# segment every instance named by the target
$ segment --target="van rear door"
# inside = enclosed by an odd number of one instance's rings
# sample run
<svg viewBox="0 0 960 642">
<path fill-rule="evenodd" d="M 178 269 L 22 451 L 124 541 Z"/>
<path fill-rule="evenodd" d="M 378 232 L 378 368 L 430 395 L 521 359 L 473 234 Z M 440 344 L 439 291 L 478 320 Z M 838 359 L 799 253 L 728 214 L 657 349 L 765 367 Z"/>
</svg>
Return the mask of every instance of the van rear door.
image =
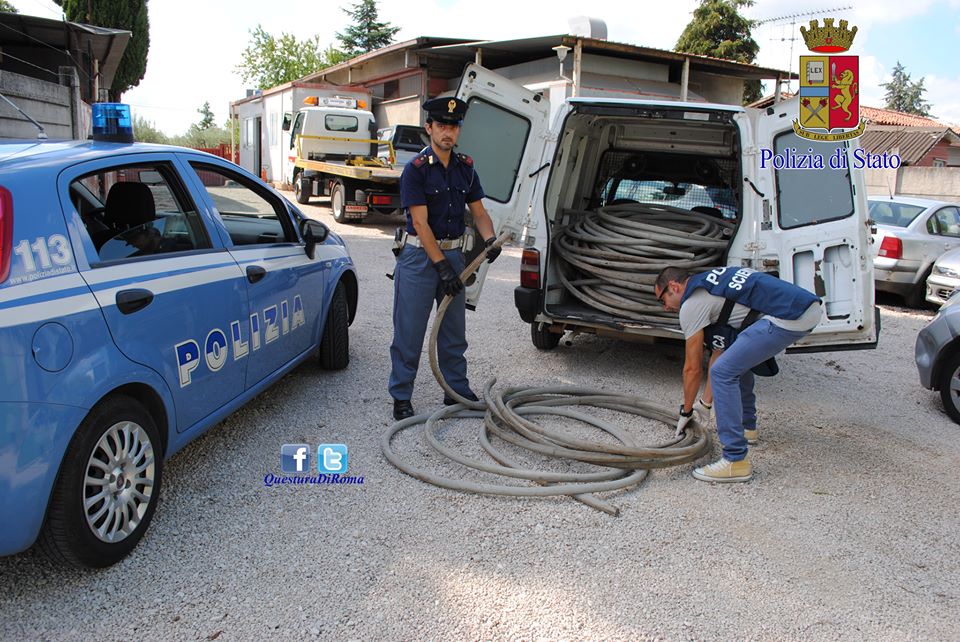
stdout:
<svg viewBox="0 0 960 642">
<path fill-rule="evenodd" d="M 460 133 L 457 151 L 471 156 L 486 196 L 483 203 L 493 222 L 497 236 L 509 229 L 518 240 L 527 220 L 531 198 L 549 129 L 549 100 L 478 65 L 471 64 L 466 67 L 456 95 L 469 105 Z M 472 308 L 476 306 L 489 264 L 483 262 L 474 277 L 467 282 L 467 305 Z M 474 251 L 479 251 L 481 243 L 476 243 Z"/>
<path fill-rule="evenodd" d="M 874 302 L 873 266 L 869 250 L 868 209 L 862 171 L 854 169 L 854 150 L 859 146 L 856 140 L 824 142 L 805 139 L 795 133 L 792 125 L 798 114 L 799 98 L 775 104 L 767 110 L 747 110 L 755 137 L 752 145 L 747 144 L 744 165 L 745 219 L 749 232 L 739 234 L 730 254 L 730 264 L 738 257 L 756 269 L 779 272 L 779 277 L 817 294 L 824 303 L 823 317 L 815 331 L 796 344 L 795 350 L 821 351 L 875 347 L 879 331 L 879 321 Z"/>
</svg>

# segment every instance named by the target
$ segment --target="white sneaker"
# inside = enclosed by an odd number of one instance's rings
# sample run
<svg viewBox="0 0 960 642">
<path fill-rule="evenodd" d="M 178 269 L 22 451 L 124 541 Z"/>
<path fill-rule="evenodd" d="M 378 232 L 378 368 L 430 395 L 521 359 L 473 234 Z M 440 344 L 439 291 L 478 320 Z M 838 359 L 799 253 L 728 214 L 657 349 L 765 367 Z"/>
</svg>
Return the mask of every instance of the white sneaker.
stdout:
<svg viewBox="0 0 960 642">
<path fill-rule="evenodd" d="M 734 462 L 722 458 L 711 464 L 701 467 L 695 468 L 692 473 L 693 477 L 699 480 L 705 481 L 726 483 L 733 482 L 744 482 L 749 481 L 752 477 L 752 467 L 748 458 Z"/>
</svg>

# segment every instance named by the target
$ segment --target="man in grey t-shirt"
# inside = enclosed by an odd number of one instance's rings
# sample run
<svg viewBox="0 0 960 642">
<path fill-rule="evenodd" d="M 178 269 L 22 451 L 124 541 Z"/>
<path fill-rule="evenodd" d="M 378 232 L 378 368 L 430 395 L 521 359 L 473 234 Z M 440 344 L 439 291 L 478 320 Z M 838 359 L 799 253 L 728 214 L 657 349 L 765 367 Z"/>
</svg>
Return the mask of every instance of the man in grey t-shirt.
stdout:
<svg viewBox="0 0 960 642">
<path fill-rule="evenodd" d="M 716 462 L 693 470 L 693 477 L 704 481 L 741 482 L 752 478 L 752 467 L 747 456 L 748 446 L 745 431 L 756 431 L 756 417 L 753 368 L 782 351 L 788 346 L 812 331 L 820 320 L 820 300 L 810 292 L 770 275 L 745 268 L 725 267 L 694 275 L 680 268 L 667 267 L 658 275 L 654 288 L 657 297 L 668 311 L 679 311 L 680 322 L 686 341 L 685 359 L 683 371 L 683 399 L 676 433 L 681 434 L 691 417 L 701 383 L 705 328 L 719 320 L 725 303 L 734 302 L 727 324 L 738 329 L 752 310 L 762 313 L 761 318 L 742 331 L 710 368 L 710 380 L 714 396 L 718 437 L 723 448 L 723 456 Z"/>
</svg>

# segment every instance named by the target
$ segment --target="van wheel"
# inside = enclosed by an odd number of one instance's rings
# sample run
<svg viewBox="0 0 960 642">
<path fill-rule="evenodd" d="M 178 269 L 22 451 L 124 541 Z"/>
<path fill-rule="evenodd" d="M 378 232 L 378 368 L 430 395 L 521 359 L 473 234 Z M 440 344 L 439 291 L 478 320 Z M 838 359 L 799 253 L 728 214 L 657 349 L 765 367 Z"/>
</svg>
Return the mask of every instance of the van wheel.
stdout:
<svg viewBox="0 0 960 642">
<path fill-rule="evenodd" d="M 349 363 L 349 313 L 345 288 L 342 282 L 338 282 L 330 304 L 319 349 L 319 358 L 320 366 L 326 370 L 341 370 L 347 367 Z"/>
<path fill-rule="evenodd" d="M 294 179 L 294 188 L 296 201 L 301 204 L 308 204 L 311 196 L 312 188 L 312 179 L 305 178 L 302 173 L 299 173 Z"/>
<path fill-rule="evenodd" d="M 535 347 L 541 350 L 553 350 L 559 343 L 561 338 L 560 334 L 548 331 L 548 325 L 537 322 L 531 323 L 531 338 Z"/>
<path fill-rule="evenodd" d="M 960 351 L 955 351 L 942 365 L 938 381 L 938 386 L 944 408 L 953 421 L 960 424 Z"/>
<path fill-rule="evenodd" d="M 129 554 L 147 530 L 159 499 L 163 464 L 158 430 L 151 416 L 141 404 L 126 395 L 117 395 L 106 399 L 91 410 L 73 437 L 61 466 L 50 500 L 45 524 L 39 540 L 40 547 L 54 562 L 80 567 L 100 568 L 114 564 Z"/>
<path fill-rule="evenodd" d="M 330 202 L 334 219 L 339 223 L 346 223 L 345 202 L 345 190 L 342 181 L 336 180 L 331 188 Z"/>
</svg>

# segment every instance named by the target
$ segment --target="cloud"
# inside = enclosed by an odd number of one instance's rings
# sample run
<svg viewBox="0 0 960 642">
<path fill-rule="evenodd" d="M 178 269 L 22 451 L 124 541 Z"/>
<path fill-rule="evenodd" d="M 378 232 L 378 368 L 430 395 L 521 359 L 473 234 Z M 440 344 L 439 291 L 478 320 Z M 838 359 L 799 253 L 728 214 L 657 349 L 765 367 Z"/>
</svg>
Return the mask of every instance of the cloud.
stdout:
<svg viewBox="0 0 960 642">
<path fill-rule="evenodd" d="M 933 75 L 929 75 L 924 78 L 924 85 L 926 90 L 925 97 L 927 101 L 931 103 L 931 114 L 940 121 L 960 126 L 960 76 L 949 78 L 944 78 Z"/>
</svg>

